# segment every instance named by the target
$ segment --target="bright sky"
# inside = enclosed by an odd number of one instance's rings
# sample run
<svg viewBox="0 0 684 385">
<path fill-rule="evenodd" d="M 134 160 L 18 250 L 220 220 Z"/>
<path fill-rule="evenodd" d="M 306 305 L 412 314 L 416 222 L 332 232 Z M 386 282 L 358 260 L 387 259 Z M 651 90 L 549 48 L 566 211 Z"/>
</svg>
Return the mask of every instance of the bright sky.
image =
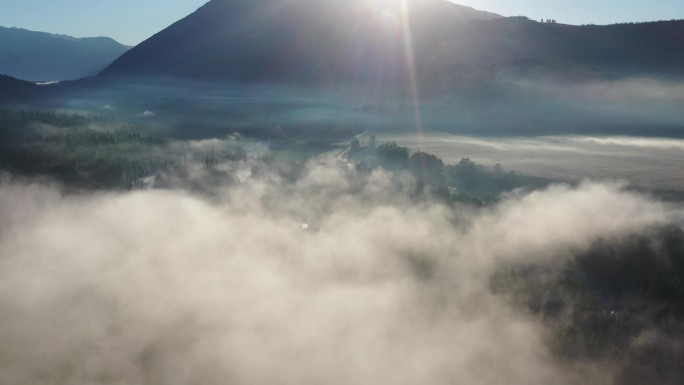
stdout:
<svg viewBox="0 0 684 385">
<path fill-rule="evenodd" d="M 134 45 L 142 41 L 198 8 L 208 0 L 0 0 L 0 26 L 9 27 L 19 27 L 32 30 L 66 34 L 79 37 L 88 36 L 109 36 L 125 44 Z M 616 22 L 684 19 L 684 0 L 454 0 L 458 3 L 508 16 L 524 15 L 534 19 L 556 19 L 559 23 L 578 24 L 607 24 Z"/>
</svg>

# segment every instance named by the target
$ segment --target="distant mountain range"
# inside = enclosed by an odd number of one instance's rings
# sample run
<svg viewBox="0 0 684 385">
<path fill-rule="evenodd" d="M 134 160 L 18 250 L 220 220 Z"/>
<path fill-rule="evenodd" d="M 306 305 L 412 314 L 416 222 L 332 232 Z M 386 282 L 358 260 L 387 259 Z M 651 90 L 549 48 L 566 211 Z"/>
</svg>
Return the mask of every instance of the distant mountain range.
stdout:
<svg viewBox="0 0 684 385">
<path fill-rule="evenodd" d="M 422 89 L 450 92 L 456 89 L 471 96 L 482 94 L 485 100 L 505 86 L 492 88 L 485 84 L 497 79 L 548 78 L 570 82 L 621 77 L 665 77 L 684 78 L 684 20 L 602 26 L 575 26 L 535 21 L 522 17 L 506 17 L 439 0 L 212 0 L 191 14 L 131 49 L 106 38 L 79 39 L 16 29 L 0 28 L 0 72 L 16 78 L 37 81 L 76 79 L 101 73 L 93 79 L 65 83 L 55 87 L 32 87 L 8 78 L 0 78 L 0 93 L 8 102 L 16 95 L 56 96 L 66 92 L 85 92 L 132 80 L 135 85 L 146 79 L 197 80 L 254 84 L 332 85 L 361 83 L 378 87 L 398 85 L 402 88 L 413 75 Z M 508 93 L 511 99 L 519 99 L 518 91 Z"/>
<path fill-rule="evenodd" d="M 423 84 L 445 85 L 457 79 L 505 73 L 517 75 L 551 75 L 567 78 L 624 75 L 681 75 L 684 71 L 684 21 L 604 26 L 577 26 L 543 23 L 525 18 L 507 18 L 440 0 L 407 0 L 408 9 L 403 10 L 399 0 L 364 1 L 360 0 L 212 0 L 192 14 L 165 29 L 121 56 L 102 72 L 102 77 L 131 76 L 159 76 L 245 82 L 271 82 L 328 84 L 361 81 L 384 82 L 407 78 L 409 72 L 415 72 Z M 413 52 L 411 65 L 407 65 L 407 53 Z"/>
<path fill-rule="evenodd" d="M 58 35 L 15 28 L 8 28 L 0 27 L 0 73 L 20 79 L 32 81 L 53 81 L 72 80 L 96 75 L 118 57 L 131 48 L 121 44 L 112 39 L 104 37 L 84 38 L 76 38 L 64 35 Z"/>
</svg>

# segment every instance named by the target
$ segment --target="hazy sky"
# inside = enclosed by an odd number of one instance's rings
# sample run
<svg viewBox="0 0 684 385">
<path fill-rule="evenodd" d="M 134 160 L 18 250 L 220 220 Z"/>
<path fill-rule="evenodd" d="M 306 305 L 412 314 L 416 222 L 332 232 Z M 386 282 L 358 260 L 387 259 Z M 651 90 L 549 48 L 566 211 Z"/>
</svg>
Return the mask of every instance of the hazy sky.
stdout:
<svg viewBox="0 0 684 385">
<path fill-rule="evenodd" d="M 108 36 L 126 44 L 135 45 L 201 6 L 207 0 L 128 0 L 106 1 L 80 0 L 0 0 L 0 26 L 9 27 L 20 27 L 34 30 L 66 34 L 74 36 Z M 684 18 L 684 1 L 679 0 L 514 0 L 459 0 L 455 2 L 508 16 L 517 15 L 525 15 L 534 19 L 554 18 L 560 22 L 572 24 L 586 24 L 590 23 L 603 24 L 627 21 L 642 21 L 677 18 Z"/>
</svg>

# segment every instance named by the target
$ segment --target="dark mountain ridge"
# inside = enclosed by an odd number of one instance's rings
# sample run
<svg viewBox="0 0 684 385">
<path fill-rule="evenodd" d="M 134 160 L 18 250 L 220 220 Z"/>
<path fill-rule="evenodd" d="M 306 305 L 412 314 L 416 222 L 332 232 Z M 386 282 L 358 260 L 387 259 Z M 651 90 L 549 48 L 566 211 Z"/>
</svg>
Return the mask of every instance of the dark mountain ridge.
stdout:
<svg viewBox="0 0 684 385">
<path fill-rule="evenodd" d="M 75 108 L 98 111 L 139 117 L 147 111 L 155 112 L 153 120 L 178 126 L 181 131 L 187 127 L 215 134 L 221 130 L 270 130 L 275 126 L 317 126 L 351 125 L 399 130 L 414 129 L 414 121 L 428 129 L 452 132 L 547 134 L 553 132 L 571 134 L 594 132 L 648 136 L 681 136 L 684 65 L 684 21 L 598 26 L 577 26 L 541 23 L 521 17 L 505 18 L 452 4 L 444 0 L 408 0 L 408 10 L 404 13 L 398 0 L 374 1 L 348 0 L 214 0 L 121 56 L 99 76 L 26 89 L 23 94 L 48 108 Z M 15 82 L 16 89 L 25 89 L 27 85 Z M 10 96 L 5 98 L 7 104 L 17 101 Z"/>
<path fill-rule="evenodd" d="M 8 28 L 0 27 L 0 74 L 5 74 L 16 78 L 33 81 L 53 81 L 72 80 L 95 75 L 130 48 L 106 37 L 78 38 L 41 32 L 36 32 L 18 28 Z"/>
<path fill-rule="evenodd" d="M 16 79 L 12 77 L 4 75 L 0 75 L 0 103 L 16 103 L 24 101 L 34 96 L 39 87 L 33 83 Z"/>
<path fill-rule="evenodd" d="M 579 26 L 541 23 L 520 17 L 506 18 L 451 3 L 445 0 L 409 0 L 406 13 L 398 0 L 367 2 L 357 0 L 213 0 L 190 15 L 157 34 L 123 55 L 102 72 L 101 76 L 160 76 L 245 82 L 334 83 L 405 80 L 408 75 L 407 52 L 411 49 L 413 65 L 422 83 L 443 85 L 451 80 L 483 73 L 487 76 L 508 68 L 543 68 L 552 72 L 571 73 L 582 72 L 625 75 L 681 75 L 684 71 L 684 21 L 677 21 L 606 26 Z M 407 45 L 406 36 L 410 36 L 411 48 Z"/>
<path fill-rule="evenodd" d="M 404 76 L 405 61 L 402 11 L 399 2 L 394 0 L 367 2 L 356 0 L 262 0 L 251 1 L 231 0 L 213 0 L 190 15 L 157 34 L 118 59 L 101 74 L 105 76 L 163 76 L 244 81 L 258 81 L 283 80 L 289 82 L 315 82 L 381 79 L 394 79 Z M 418 54 L 436 49 L 455 25 L 476 20 L 496 19 L 500 16 L 439 0 L 409 1 L 410 27 L 417 36 L 415 48 Z"/>
</svg>

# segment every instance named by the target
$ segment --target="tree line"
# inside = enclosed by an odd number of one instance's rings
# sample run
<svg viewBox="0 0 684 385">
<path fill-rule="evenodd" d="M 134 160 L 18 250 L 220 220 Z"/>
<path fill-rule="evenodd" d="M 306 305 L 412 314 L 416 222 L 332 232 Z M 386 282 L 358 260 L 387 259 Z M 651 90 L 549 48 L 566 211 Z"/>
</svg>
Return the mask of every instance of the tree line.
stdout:
<svg viewBox="0 0 684 385">
<path fill-rule="evenodd" d="M 534 188 L 543 187 L 551 182 L 542 178 L 520 175 L 511 171 L 505 173 L 503 165 L 499 164 L 489 167 L 478 164 L 468 158 L 463 158 L 456 164 L 449 165 L 435 155 L 422 151 L 411 152 L 407 147 L 400 146 L 395 142 L 383 143 L 376 147 L 362 148 L 359 144 L 352 141 L 349 158 L 356 163 L 358 171 L 366 171 L 378 167 L 393 172 L 408 172 L 415 178 L 418 190 L 422 192 L 429 191 L 433 194 L 451 199 L 456 198 L 468 200 L 482 204 L 495 200 L 502 192 L 525 187 Z"/>
</svg>

